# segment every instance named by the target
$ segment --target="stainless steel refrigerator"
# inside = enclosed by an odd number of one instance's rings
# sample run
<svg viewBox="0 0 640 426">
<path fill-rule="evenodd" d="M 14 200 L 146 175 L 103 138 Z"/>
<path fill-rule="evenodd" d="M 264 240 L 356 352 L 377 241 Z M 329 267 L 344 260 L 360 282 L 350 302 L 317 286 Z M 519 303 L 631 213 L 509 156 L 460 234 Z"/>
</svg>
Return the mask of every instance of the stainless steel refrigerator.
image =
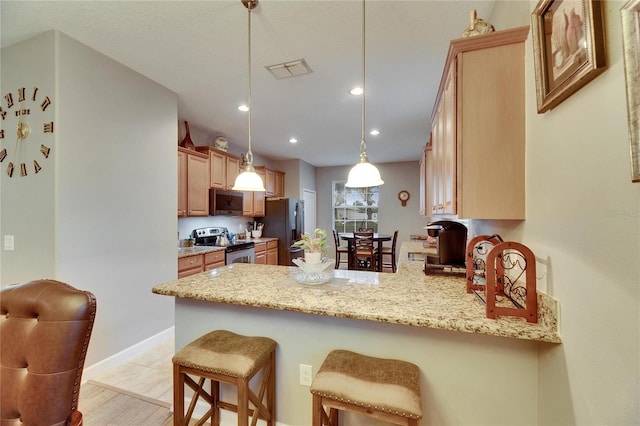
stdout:
<svg viewBox="0 0 640 426">
<path fill-rule="evenodd" d="M 293 248 L 291 246 L 294 242 L 299 240 L 304 230 L 304 200 L 285 198 L 273 199 L 267 198 L 265 201 L 265 217 L 261 220 L 264 224 L 263 237 L 274 237 L 279 239 L 278 244 L 278 265 L 293 266 L 292 259 L 304 256 L 303 250 L 297 247 Z"/>
</svg>

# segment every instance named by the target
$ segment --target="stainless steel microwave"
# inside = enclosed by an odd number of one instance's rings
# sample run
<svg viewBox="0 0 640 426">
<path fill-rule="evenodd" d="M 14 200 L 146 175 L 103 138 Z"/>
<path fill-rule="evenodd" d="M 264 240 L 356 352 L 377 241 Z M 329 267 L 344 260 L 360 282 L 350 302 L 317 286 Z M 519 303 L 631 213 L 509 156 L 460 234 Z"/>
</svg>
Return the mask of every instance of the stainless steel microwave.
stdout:
<svg viewBox="0 0 640 426">
<path fill-rule="evenodd" d="M 239 216 L 243 215 L 243 194 L 242 192 L 210 188 L 209 193 L 209 215 L 216 215 Z"/>
</svg>

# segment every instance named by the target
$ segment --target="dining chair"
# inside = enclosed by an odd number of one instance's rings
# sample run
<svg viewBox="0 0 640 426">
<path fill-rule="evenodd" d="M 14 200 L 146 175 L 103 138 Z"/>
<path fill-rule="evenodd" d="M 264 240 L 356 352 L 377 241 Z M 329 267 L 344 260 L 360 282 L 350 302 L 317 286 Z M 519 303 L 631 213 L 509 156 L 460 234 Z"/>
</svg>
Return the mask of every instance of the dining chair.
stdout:
<svg viewBox="0 0 640 426">
<path fill-rule="evenodd" d="M 79 426 L 83 423 L 83 415 L 78 409 L 78 398 L 80 394 L 84 364 L 96 314 L 96 297 L 91 293 L 58 281 L 43 279 L 5 287 L 0 292 L 0 330 L 3 338 L 0 345 L 0 389 L 2 389 L 0 401 L 0 425 L 56 425 Z"/>
<path fill-rule="evenodd" d="M 349 249 L 347 246 L 341 246 L 339 236 L 336 230 L 334 228 L 333 232 L 335 247 L 335 264 L 334 269 L 339 269 L 341 263 L 344 263 L 348 265 Z M 346 260 L 342 260 L 342 255 L 345 254 Z"/>
<path fill-rule="evenodd" d="M 352 269 L 362 269 L 376 271 L 376 267 L 377 251 L 374 246 L 373 236 L 373 232 L 354 232 L 353 264 Z"/>
<path fill-rule="evenodd" d="M 369 232 L 373 233 L 375 232 L 374 228 L 358 228 L 358 232 Z"/>
<path fill-rule="evenodd" d="M 395 273 L 397 269 L 396 260 L 396 247 L 398 232 L 398 230 L 395 230 L 393 237 L 391 246 L 383 246 L 381 254 L 381 269 L 387 268 L 391 268 L 393 273 Z"/>
</svg>

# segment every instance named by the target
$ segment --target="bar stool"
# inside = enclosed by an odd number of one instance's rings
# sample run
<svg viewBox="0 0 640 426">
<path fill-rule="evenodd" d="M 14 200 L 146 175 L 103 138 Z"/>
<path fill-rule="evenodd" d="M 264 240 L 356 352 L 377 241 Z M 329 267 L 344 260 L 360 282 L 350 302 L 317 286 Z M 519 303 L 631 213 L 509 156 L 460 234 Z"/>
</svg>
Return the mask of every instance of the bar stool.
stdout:
<svg viewBox="0 0 640 426">
<path fill-rule="evenodd" d="M 187 426 L 200 396 L 211 406 L 198 424 L 202 424 L 210 417 L 212 426 L 220 426 L 220 409 L 237 412 L 239 426 L 248 426 L 249 415 L 253 417 L 252 424 L 256 425 L 257 419 L 265 420 L 268 426 L 275 426 L 275 349 L 277 344 L 274 340 L 264 337 L 253 337 L 243 336 L 224 330 L 217 330 L 204 335 L 187 345 L 173 356 L 174 408 L 174 426 Z M 220 382 L 237 386 L 237 403 L 234 404 L 220 400 Z M 195 391 L 186 414 L 184 412 L 184 388 L 185 384 Z M 250 381 L 261 370 L 263 375 L 258 381 L 260 388 L 256 395 L 250 386 Z M 211 380 L 211 389 L 208 393 L 204 387 L 206 378 Z M 197 384 L 190 376 L 198 376 Z M 254 408 L 249 408 L 250 401 Z"/>
<path fill-rule="evenodd" d="M 375 358 L 344 350 L 334 350 L 327 356 L 312 383 L 310 390 L 313 395 L 313 426 L 338 426 L 338 418 L 339 410 L 354 412 L 398 425 L 417 426 L 422 416 L 419 376 L 419 368 L 414 364 L 399 360 Z M 327 414 L 325 407 L 329 409 Z"/>
</svg>

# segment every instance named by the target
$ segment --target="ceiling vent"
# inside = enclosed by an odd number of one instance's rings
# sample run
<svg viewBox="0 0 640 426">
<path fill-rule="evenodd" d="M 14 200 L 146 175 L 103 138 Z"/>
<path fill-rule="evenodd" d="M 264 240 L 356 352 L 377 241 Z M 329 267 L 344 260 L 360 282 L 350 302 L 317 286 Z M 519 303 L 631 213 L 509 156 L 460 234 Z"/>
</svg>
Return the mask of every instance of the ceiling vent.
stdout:
<svg viewBox="0 0 640 426">
<path fill-rule="evenodd" d="M 280 79 L 284 78 L 297 76 L 311 73 L 313 72 L 308 65 L 304 59 L 300 59 L 292 61 L 273 65 L 271 65 L 265 67 L 268 71 L 272 73 L 276 79 Z"/>
</svg>

